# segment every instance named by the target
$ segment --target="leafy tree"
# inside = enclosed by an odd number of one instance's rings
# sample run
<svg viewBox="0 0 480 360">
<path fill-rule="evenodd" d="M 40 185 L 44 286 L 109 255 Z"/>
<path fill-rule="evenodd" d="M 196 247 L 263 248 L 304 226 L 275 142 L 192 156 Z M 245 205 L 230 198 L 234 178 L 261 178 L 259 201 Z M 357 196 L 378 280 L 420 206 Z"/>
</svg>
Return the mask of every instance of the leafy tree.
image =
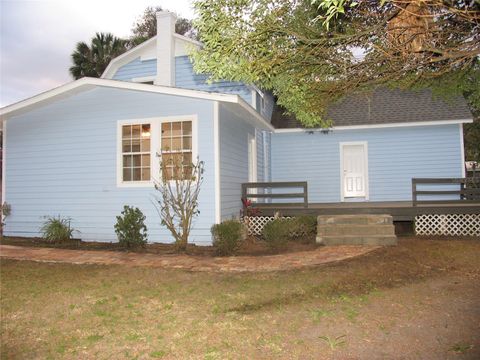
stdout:
<svg viewBox="0 0 480 360">
<path fill-rule="evenodd" d="M 159 6 L 154 7 L 147 7 L 144 12 L 142 16 L 136 21 L 132 30 L 133 35 L 130 40 L 133 46 L 135 46 L 151 38 L 157 34 L 156 13 L 164 10 Z M 186 18 L 178 17 L 175 26 L 175 31 L 176 33 L 194 38 L 195 34 L 192 27 L 192 21 Z"/>
<path fill-rule="evenodd" d="M 110 33 L 96 33 L 95 37 L 92 38 L 90 46 L 84 42 L 77 43 L 75 51 L 71 54 L 73 65 L 69 70 L 72 76 L 77 79 L 87 76 L 90 77 L 100 77 L 112 59 L 127 51 L 127 41 L 116 37 Z"/>
<path fill-rule="evenodd" d="M 195 25 L 205 46 L 194 55 L 196 71 L 211 74 L 210 80 L 228 79 L 255 84 L 274 93 L 280 104 L 307 126 L 330 125 L 323 113 L 329 104 L 353 92 L 370 90 L 378 86 L 409 88 L 432 87 L 439 95 L 467 94 L 472 108 L 480 107 L 480 89 L 478 83 L 480 44 L 480 2 L 425 0 L 421 1 L 391 0 L 353 2 L 349 0 L 318 0 L 302 1 L 278 0 L 196 0 L 195 5 L 198 16 Z"/>
</svg>

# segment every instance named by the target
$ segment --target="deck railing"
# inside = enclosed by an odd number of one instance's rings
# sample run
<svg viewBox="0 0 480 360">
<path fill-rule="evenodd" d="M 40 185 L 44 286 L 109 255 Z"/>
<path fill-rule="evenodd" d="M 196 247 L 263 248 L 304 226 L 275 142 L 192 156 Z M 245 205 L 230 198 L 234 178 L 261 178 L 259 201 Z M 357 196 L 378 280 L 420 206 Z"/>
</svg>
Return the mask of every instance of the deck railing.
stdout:
<svg viewBox="0 0 480 360">
<path fill-rule="evenodd" d="M 480 204 L 480 178 L 412 178 L 412 202 L 413 206 L 425 204 Z M 458 189 L 454 190 L 433 190 L 429 188 L 428 190 L 418 190 L 418 185 L 424 186 L 429 185 L 439 186 L 444 185 L 458 185 Z M 438 199 L 438 195 L 458 195 L 458 199 Z M 419 199 L 418 196 L 437 197 L 436 199 Z"/>
<path fill-rule="evenodd" d="M 242 198 L 247 200 L 256 199 L 272 200 L 275 199 L 297 199 L 302 201 L 290 202 L 264 202 L 260 203 L 256 202 L 252 202 L 252 206 L 273 207 L 281 205 L 283 207 L 299 207 L 308 208 L 308 191 L 307 182 L 297 181 L 299 182 L 266 182 L 244 183 L 242 185 Z M 295 189 L 302 188 L 302 192 L 272 192 L 273 189 Z M 254 193 L 249 193 L 249 189 L 254 189 Z"/>
</svg>

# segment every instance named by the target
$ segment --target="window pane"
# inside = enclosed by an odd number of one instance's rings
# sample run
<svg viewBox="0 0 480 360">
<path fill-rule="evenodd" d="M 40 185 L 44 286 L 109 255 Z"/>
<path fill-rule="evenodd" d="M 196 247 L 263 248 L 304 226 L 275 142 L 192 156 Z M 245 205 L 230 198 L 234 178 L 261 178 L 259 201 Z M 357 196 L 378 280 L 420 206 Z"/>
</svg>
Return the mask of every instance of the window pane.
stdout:
<svg viewBox="0 0 480 360">
<path fill-rule="evenodd" d="M 162 137 L 167 137 L 171 136 L 171 123 L 169 122 L 164 122 L 166 123 L 162 123 Z"/>
<path fill-rule="evenodd" d="M 150 124 L 143 124 L 142 127 L 141 133 L 141 137 L 144 138 L 150 137 Z"/>
<path fill-rule="evenodd" d="M 132 180 L 131 175 L 131 168 L 124 168 L 123 171 L 123 181 L 130 181 Z"/>
<path fill-rule="evenodd" d="M 141 125 L 132 125 L 132 138 L 139 138 L 141 133 Z"/>
<path fill-rule="evenodd" d="M 172 125 L 172 135 L 175 136 L 181 136 L 181 122 L 173 122 Z"/>
<path fill-rule="evenodd" d="M 165 151 L 170 151 L 171 149 L 171 138 L 162 138 L 162 150 Z"/>
<path fill-rule="evenodd" d="M 150 140 L 149 138 L 147 139 L 142 139 L 141 142 L 141 152 L 149 152 L 150 150 Z"/>
<path fill-rule="evenodd" d="M 140 167 L 141 165 L 141 155 L 134 155 L 132 156 L 133 158 L 133 166 L 136 167 Z"/>
<path fill-rule="evenodd" d="M 143 181 L 149 181 L 150 179 L 150 168 L 148 167 L 146 168 L 142 168 L 141 173 L 142 182 Z"/>
<path fill-rule="evenodd" d="M 173 154 L 173 166 L 176 168 L 181 168 L 183 160 L 182 158 L 182 154 L 176 153 L 178 154 Z"/>
<path fill-rule="evenodd" d="M 140 140 L 138 139 L 132 139 L 132 152 L 140 152 Z"/>
<path fill-rule="evenodd" d="M 122 140 L 122 152 L 131 152 L 131 140 Z"/>
<path fill-rule="evenodd" d="M 192 174 L 192 166 L 184 166 L 183 169 L 184 175 L 184 179 L 188 179 L 191 178 Z"/>
<path fill-rule="evenodd" d="M 141 155 L 141 166 L 144 167 L 149 167 L 150 165 L 150 155 Z"/>
<path fill-rule="evenodd" d="M 190 121 L 187 121 L 183 122 L 183 135 L 192 135 L 192 122 Z"/>
<path fill-rule="evenodd" d="M 192 148 L 192 138 L 190 137 L 183 137 L 183 149 L 186 150 L 191 150 Z"/>
<path fill-rule="evenodd" d="M 131 126 L 129 125 L 126 125 L 122 126 L 122 138 L 125 139 L 129 139 L 131 136 Z"/>
<path fill-rule="evenodd" d="M 132 155 L 124 155 L 123 158 L 123 167 L 131 167 L 132 165 Z"/>
<path fill-rule="evenodd" d="M 173 164 L 173 156 L 168 154 L 163 154 L 162 156 L 162 160 L 163 166 L 172 166 Z"/>
<path fill-rule="evenodd" d="M 172 138 L 172 149 L 173 151 L 177 151 L 182 150 L 182 138 L 180 137 L 176 138 Z"/>
<path fill-rule="evenodd" d="M 169 167 L 165 167 L 163 170 L 163 176 L 166 180 L 170 180 L 173 179 L 173 168 Z"/>
<path fill-rule="evenodd" d="M 133 181 L 141 181 L 141 168 L 133 168 Z"/>
<path fill-rule="evenodd" d="M 184 165 L 191 165 L 192 163 L 192 153 L 190 152 L 186 153 L 183 154 L 184 159 L 183 162 L 184 160 Z"/>
</svg>

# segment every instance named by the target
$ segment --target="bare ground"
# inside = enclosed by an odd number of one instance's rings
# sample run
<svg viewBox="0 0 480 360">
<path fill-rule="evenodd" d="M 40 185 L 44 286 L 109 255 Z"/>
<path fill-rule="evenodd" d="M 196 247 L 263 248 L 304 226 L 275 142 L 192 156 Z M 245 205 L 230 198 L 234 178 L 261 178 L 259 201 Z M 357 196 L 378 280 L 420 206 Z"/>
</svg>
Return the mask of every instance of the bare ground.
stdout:
<svg viewBox="0 0 480 360">
<path fill-rule="evenodd" d="M 398 246 L 381 249 L 361 257 L 314 269 L 273 273 L 228 275 L 116 266 L 48 264 L 8 260 L 1 262 L 1 359 L 53 358 L 146 359 L 153 358 L 184 359 L 480 359 L 480 240 L 422 240 L 410 238 L 401 239 Z"/>
</svg>

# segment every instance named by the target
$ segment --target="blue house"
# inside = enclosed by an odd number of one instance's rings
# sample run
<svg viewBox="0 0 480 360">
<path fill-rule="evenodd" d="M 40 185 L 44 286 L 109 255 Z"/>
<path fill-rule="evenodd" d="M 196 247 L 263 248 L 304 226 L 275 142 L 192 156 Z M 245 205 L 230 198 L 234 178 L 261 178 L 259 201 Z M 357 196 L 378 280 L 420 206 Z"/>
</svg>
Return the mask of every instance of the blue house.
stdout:
<svg viewBox="0 0 480 360">
<path fill-rule="evenodd" d="M 153 180 L 160 172 L 157 153 L 164 157 L 179 156 L 186 160 L 200 158 L 205 164 L 204 182 L 200 194 L 200 214 L 194 224 L 190 241 L 199 244 L 211 244 L 210 226 L 239 215 L 241 207 L 241 183 L 262 181 L 308 181 L 310 202 L 344 202 L 411 201 L 411 177 L 464 177 L 463 124 L 472 121 L 472 116 L 462 98 L 447 103 L 433 97 L 428 91 L 413 93 L 396 90 L 378 90 L 372 94 L 348 98 L 328 110 L 335 124 L 329 131 L 301 128 L 294 118 L 285 117 L 276 107 L 272 96 L 251 85 L 226 81 L 208 84 L 204 75 L 194 73 L 188 54 L 202 44 L 174 33 L 175 16 L 169 12 L 157 13 L 158 35 L 111 61 L 101 79 L 83 78 L 1 109 L 4 148 L 2 198 L 13 207 L 4 232 L 9 236 L 37 236 L 45 215 L 60 215 L 72 218 L 72 226 L 80 231 L 79 237 L 87 241 L 116 241 L 113 225 L 124 205 L 138 206 L 146 216 L 150 242 L 173 242 L 167 229 L 161 226 L 153 201 Z"/>
</svg>

